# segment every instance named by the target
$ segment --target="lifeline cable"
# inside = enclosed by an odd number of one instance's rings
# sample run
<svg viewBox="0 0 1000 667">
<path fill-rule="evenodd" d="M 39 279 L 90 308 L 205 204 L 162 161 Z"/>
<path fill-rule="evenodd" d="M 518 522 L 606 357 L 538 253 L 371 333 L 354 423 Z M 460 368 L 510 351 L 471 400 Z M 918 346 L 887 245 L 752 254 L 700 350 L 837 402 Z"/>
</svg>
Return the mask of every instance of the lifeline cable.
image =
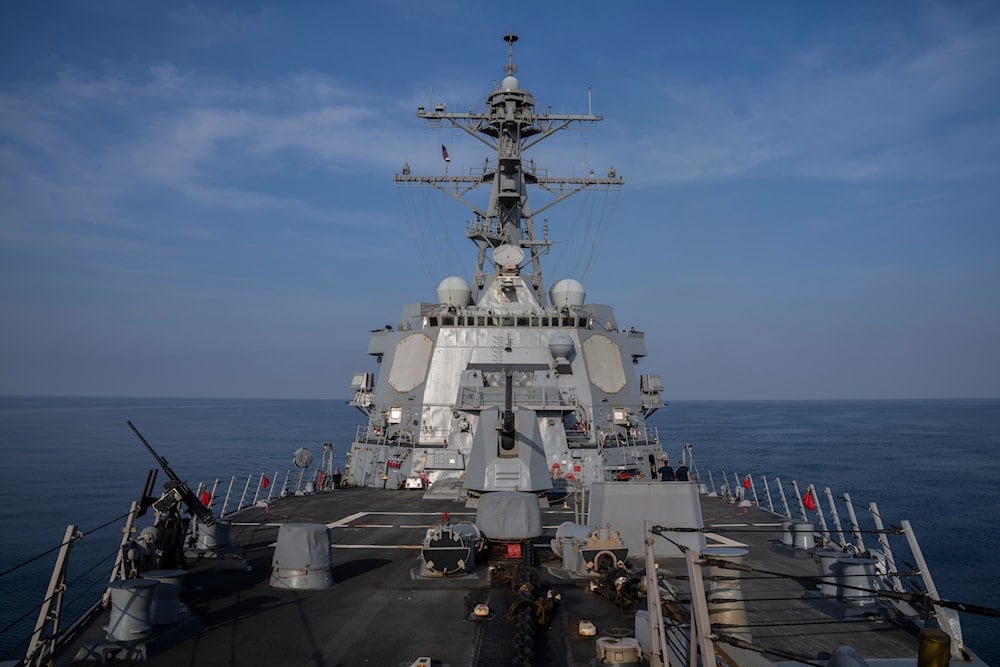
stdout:
<svg viewBox="0 0 1000 667">
<path fill-rule="evenodd" d="M 982 616 L 1000 618 L 1000 609 L 964 602 L 932 598 L 928 593 L 902 593 L 888 590 L 876 589 L 845 584 L 838 584 L 844 588 L 873 593 L 879 596 L 909 602 L 915 602 L 935 605 Z M 825 577 L 818 575 L 794 575 L 766 570 L 709 557 L 703 557 L 703 561 L 707 564 L 725 569 L 730 569 L 745 572 L 753 572 L 806 582 L 822 581 Z"/>
<path fill-rule="evenodd" d="M 130 512 L 125 513 L 95 528 L 85 531 L 78 531 L 69 541 L 61 543 L 22 562 L 7 569 L 0 573 L 0 578 L 41 558 L 58 550 L 67 545 L 80 540 L 85 536 L 96 532 L 128 516 Z"/>
</svg>

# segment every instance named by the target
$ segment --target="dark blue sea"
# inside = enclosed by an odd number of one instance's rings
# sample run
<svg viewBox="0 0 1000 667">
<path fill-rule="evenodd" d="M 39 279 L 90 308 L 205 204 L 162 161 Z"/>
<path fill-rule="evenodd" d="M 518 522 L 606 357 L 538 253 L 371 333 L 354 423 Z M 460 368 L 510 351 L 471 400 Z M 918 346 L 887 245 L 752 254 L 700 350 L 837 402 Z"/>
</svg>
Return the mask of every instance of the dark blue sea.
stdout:
<svg viewBox="0 0 1000 667">
<path fill-rule="evenodd" d="M 61 398 L 0 398 L 0 573 L 24 562 L 31 562 L 0 579 L 0 659 L 18 656 L 37 616 L 29 611 L 41 601 L 56 554 L 31 559 L 60 542 L 67 524 L 76 524 L 87 536 L 73 548 L 66 601 L 73 612 L 86 607 L 105 584 L 120 537 L 121 520 L 99 530 L 94 529 L 126 513 L 154 462 L 125 424 L 130 418 L 191 487 L 238 475 L 238 493 L 249 475 L 289 470 L 294 450 L 308 446 L 319 459 L 322 442 L 332 442 L 340 467 L 361 415 L 340 400 L 248 400 Z M 888 523 L 911 520 L 942 598 L 1000 608 L 1000 541 L 996 527 L 1000 484 L 1000 400 L 936 401 L 676 401 L 652 418 L 671 460 L 678 461 L 682 444 L 691 443 L 703 481 L 710 469 L 718 484 L 720 472 L 774 476 L 849 494 L 861 509 L 874 499 Z M 1000 665 L 1000 620 L 962 615 L 966 642 L 990 664 Z"/>
</svg>

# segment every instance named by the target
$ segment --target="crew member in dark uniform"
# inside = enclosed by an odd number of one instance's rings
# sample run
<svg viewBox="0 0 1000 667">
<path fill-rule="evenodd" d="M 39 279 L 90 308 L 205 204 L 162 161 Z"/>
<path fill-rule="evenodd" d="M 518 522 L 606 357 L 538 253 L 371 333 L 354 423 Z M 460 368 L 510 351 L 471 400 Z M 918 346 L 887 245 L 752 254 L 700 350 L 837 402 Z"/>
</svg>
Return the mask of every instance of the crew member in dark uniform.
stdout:
<svg viewBox="0 0 1000 667">
<path fill-rule="evenodd" d="M 675 481 L 675 476 L 674 471 L 670 465 L 668 459 L 664 459 L 663 464 L 658 470 L 660 477 L 660 481 Z"/>
<path fill-rule="evenodd" d="M 675 481 L 689 481 L 689 470 L 683 460 L 677 468 L 675 472 Z"/>
</svg>

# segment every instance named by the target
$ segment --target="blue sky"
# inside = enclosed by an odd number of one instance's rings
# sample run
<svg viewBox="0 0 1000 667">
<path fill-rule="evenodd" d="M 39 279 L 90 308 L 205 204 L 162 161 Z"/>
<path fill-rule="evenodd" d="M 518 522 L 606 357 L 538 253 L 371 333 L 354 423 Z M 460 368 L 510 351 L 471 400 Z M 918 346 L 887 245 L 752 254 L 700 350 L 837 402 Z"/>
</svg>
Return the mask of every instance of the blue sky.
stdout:
<svg viewBox="0 0 1000 667">
<path fill-rule="evenodd" d="M 439 144 L 448 144 L 452 172 L 481 165 L 483 148 L 453 131 L 426 128 L 413 114 L 432 97 L 454 109 L 478 108 L 507 58 L 501 35 L 514 28 L 519 79 L 544 110 L 586 112 L 588 85 L 603 122 L 589 131 L 563 133 L 538 148 L 537 163 L 560 175 L 614 167 L 627 181 L 622 193 L 581 195 L 549 211 L 551 234 L 559 243 L 547 259 L 547 282 L 574 276 L 586 285 L 589 301 L 614 305 L 620 322 L 646 331 L 649 353 L 641 369 L 662 374 L 668 398 L 815 398 L 1000 397 L 1000 5 L 990 2 L 542 3 L 386 2 L 348 3 L 5 2 L 0 9 L 0 390 L 2 394 L 253 397 L 345 397 L 352 372 L 374 368 L 366 353 L 368 330 L 396 320 L 403 303 L 434 299 L 434 287 L 447 274 L 471 275 L 474 247 L 463 236 L 466 209 L 435 193 L 396 191 L 391 178 L 405 160 L 419 173 L 442 171 Z"/>
</svg>

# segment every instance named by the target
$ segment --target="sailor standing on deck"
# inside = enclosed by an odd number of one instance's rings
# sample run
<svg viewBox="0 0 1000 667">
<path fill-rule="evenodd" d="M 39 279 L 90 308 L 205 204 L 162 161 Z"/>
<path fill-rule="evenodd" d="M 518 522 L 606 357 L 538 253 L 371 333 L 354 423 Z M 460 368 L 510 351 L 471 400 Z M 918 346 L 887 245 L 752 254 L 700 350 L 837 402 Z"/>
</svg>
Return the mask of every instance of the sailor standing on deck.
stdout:
<svg viewBox="0 0 1000 667">
<path fill-rule="evenodd" d="M 333 481 L 333 485 L 335 489 L 339 489 L 341 481 L 342 475 L 340 468 L 338 467 L 335 471 L 332 476 Z"/>
<path fill-rule="evenodd" d="M 677 468 L 675 472 L 675 481 L 689 481 L 689 470 L 682 459 L 680 464 Z"/>
<path fill-rule="evenodd" d="M 669 459 L 664 458 L 662 466 L 658 470 L 660 477 L 660 481 L 675 481 L 675 476 L 674 471 L 669 464 Z"/>
</svg>

